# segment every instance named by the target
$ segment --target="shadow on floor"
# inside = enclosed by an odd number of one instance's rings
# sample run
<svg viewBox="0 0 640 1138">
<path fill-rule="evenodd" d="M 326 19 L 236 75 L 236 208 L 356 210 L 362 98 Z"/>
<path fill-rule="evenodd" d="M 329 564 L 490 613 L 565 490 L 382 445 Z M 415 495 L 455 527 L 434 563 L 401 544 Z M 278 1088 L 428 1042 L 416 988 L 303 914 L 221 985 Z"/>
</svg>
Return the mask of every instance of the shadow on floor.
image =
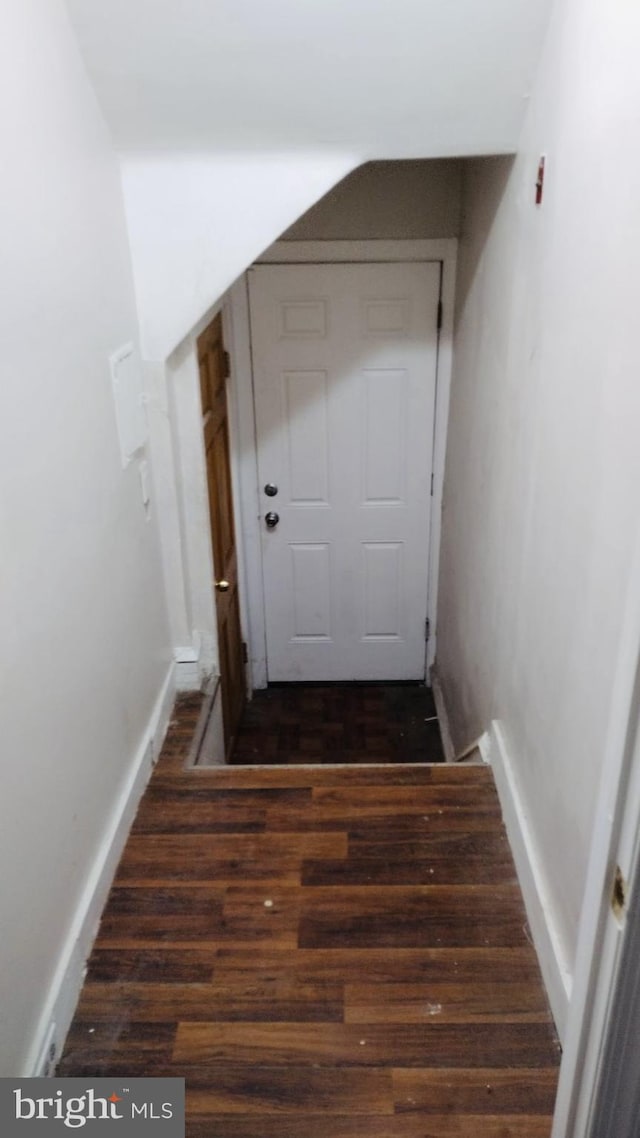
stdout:
<svg viewBox="0 0 640 1138">
<path fill-rule="evenodd" d="M 236 765 L 262 764 L 277 765 L 363 763 L 444 763 L 444 755 L 432 692 L 422 684 L 277 684 L 256 692 L 245 710 L 231 764 Z"/>
</svg>

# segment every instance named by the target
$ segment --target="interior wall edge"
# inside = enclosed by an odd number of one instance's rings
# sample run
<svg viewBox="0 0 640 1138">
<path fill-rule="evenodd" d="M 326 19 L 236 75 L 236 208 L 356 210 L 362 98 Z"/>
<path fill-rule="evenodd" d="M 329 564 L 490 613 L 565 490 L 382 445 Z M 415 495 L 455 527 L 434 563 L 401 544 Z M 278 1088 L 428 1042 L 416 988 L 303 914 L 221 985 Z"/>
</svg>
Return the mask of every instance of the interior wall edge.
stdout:
<svg viewBox="0 0 640 1138">
<path fill-rule="evenodd" d="M 438 722 L 446 763 L 454 762 L 456 753 L 453 742 L 447 704 L 436 664 L 430 670 L 429 676 L 438 718 Z"/>
</svg>

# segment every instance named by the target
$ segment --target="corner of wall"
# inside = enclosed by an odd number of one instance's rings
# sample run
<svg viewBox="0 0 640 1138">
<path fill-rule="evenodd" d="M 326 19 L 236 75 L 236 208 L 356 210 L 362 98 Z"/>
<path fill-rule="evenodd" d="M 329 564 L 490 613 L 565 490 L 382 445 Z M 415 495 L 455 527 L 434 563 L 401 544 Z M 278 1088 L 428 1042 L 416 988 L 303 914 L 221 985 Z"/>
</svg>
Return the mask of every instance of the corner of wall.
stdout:
<svg viewBox="0 0 640 1138">
<path fill-rule="evenodd" d="M 467 757 L 476 750 L 480 750 L 483 761 L 488 761 L 482 749 L 487 733 L 465 739 L 460 746 L 456 747 L 454 740 L 455 734 L 445 692 L 445 687 L 440 676 L 436 662 L 431 666 L 429 675 L 434 697 L 445 758 L 446 762 L 459 762 Z"/>
<path fill-rule="evenodd" d="M 455 761 L 455 752 L 446 702 L 436 665 L 434 664 L 430 670 L 430 679 L 436 710 L 442 743 L 446 762 L 451 763 Z"/>
<path fill-rule="evenodd" d="M 53 977 L 48 997 L 21 1077 L 32 1077 L 53 1072 L 62 1052 L 65 1038 L 71 1024 L 86 972 L 86 963 L 98 930 L 100 920 L 116 870 L 141 798 L 161 750 L 169 724 L 175 696 L 175 665 L 171 663 L 159 691 L 142 740 L 131 762 L 129 773 L 116 802 L 92 864 Z"/>
</svg>

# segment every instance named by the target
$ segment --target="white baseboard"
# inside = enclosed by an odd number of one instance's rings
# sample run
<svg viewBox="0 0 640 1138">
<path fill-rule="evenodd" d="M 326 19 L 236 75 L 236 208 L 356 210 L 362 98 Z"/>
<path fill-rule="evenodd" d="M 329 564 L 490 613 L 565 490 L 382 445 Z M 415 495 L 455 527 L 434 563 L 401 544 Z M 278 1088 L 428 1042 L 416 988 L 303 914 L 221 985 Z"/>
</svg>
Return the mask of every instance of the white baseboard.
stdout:
<svg viewBox="0 0 640 1138">
<path fill-rule="evenodd" d="M 479 744 L 483 759 L 491 765 L 527 914 L 528 921 L 559 1038 L 563 1041 L 571 992 L 572 978 L 562 940 L 556 925 L 549 899 L 550 892 L 537 848 L 499 721 L 494 720 Z"/>
<path fill-rule="evenodd" d="M 435 665 L 430 669 L 430 678 L 444 753 L 446 762 L 450 763 L 455 761 L 455 752 L 450 727 L 450 723 L 443 691 Z"/>
<path fill-rule="evenodd" d="M 174 663 L 169 668 L 159 693 L 141 743 L 131 765 L 129 774 L 114 806 L 77 907 L 76 912 L 67 936 L 22 1076 L 28 1077 L 52 1072 L 59 1057 L 76 1008 L 86 971 L 86 962 L 91 950 L 109 891 L 141 797 L 160 752 L 169 723 L 175 695 Z"/>
<path fill-rule="evenodd" d="M 155 703 L 148 725 L 146 735 L 151 739 L 153 758 L 154 765 L 160 756 L 170 722 L 175 701 L 175 665 L 170 665 Z"/>
</svg>

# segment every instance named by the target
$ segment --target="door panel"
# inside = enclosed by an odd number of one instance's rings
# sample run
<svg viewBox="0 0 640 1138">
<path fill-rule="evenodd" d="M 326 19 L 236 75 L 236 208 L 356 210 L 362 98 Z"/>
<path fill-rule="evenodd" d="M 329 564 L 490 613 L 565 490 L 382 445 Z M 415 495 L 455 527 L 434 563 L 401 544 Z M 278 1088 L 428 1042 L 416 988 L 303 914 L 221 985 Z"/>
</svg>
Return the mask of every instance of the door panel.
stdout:
<svg viewBox="0 0 640 1138">
<path fill-rule="evenodd" d="M 430 495 L 435 396 L 440 265 L 402 264 L 259 266 L 249 272 L 260 494 L 263 504 L 262 533 L 269 680 L 333 680 L 420 679 L 424 677 Z M 277 527 L 268 530 L 263 520 L 268 509 L 279 515 Z M 262 488 L 269 482 L 278 485 L 278 495 L 267 499 Z"/>
<path fill-rule="evenodd" d="M 218 633 L 225 747 L 227 758 L 232 749 L 245 699 L 245 681 L 240 620 L 229 444 L 226 389 L 227 367 L 222 335 L 222 322 L 220 314 L 199 338 L 198 349 L 212 546 L 215 580 L 212 584 L 215 594 Z"/>
</svg>

